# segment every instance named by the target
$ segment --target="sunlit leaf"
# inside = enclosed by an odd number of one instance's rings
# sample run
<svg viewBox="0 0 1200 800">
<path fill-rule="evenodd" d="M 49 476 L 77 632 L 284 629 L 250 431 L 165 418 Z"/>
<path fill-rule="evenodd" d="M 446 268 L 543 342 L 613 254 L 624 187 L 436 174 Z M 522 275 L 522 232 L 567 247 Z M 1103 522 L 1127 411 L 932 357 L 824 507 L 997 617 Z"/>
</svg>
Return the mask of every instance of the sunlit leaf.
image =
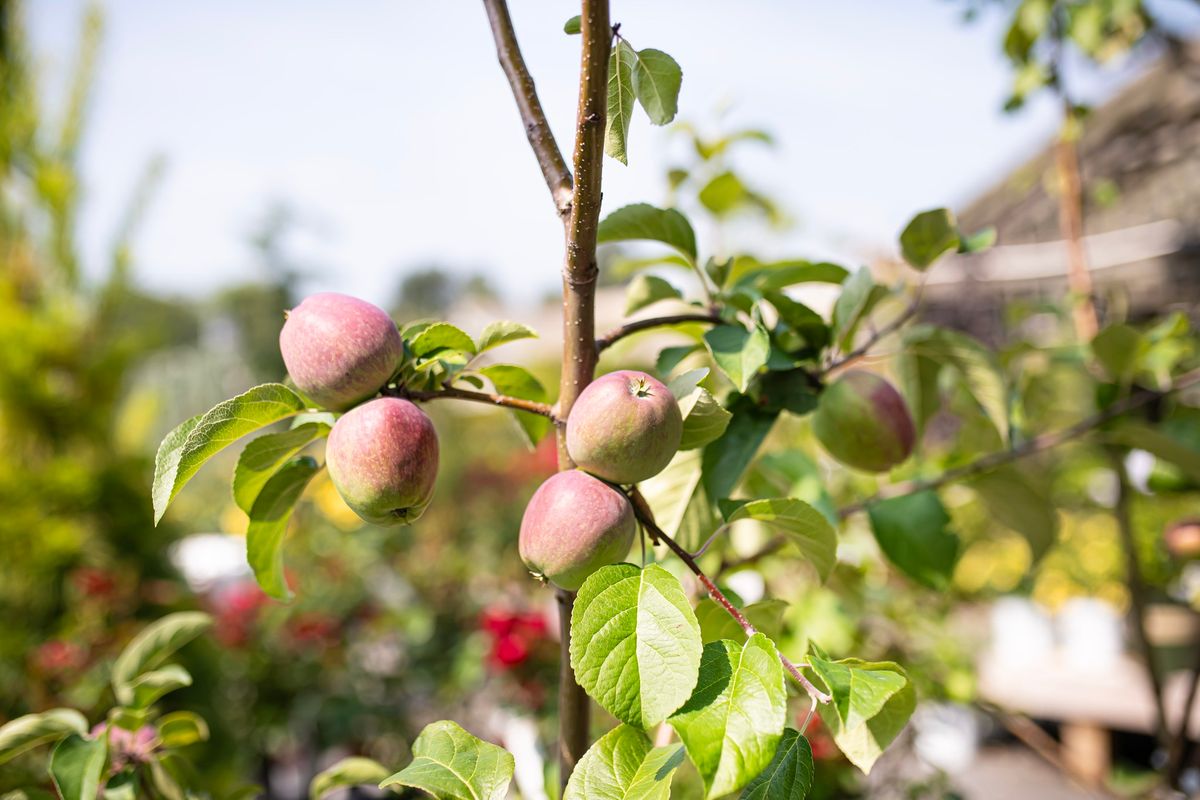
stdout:
<svg viewBox="0 0 1200 800">
<path fill-rule="evenodd" d="M 669 245 L 694 262 L 697 256 L 696 240 L 694 231 L 686 216 L 674 209 L 660 209 L 648 204 L 641 203 L 624 206 L 612 212 L 600 222 L 598 230 L 598 243 L 640 240 L 656 241 Z"/>
<path fill-rule="evenodd" d="M 55 787 L 63 800 L 96 800 L 107 752 L 105 737 L 90 739 L 74 733 L 69 735 L 54 748 L 50 758 L 49 771 Z"/>
<path fill-rule="evenodd" d="M 877 502 L 867 508 L 872 530 L 879 545 L 888 560 L 910 577 L 929 588 L 941 590 L 947 587 L 958 559 L 959 551 L 959 540 L 948 528 L 950 519 L 936 493 L 932 489 Z"/>
<path fill-rule="evenodd" d="M 537 402 L 546 402 L 548 398 L 546 390 L 538 379 L 523 367 L 506 364 L 496 364 L 481 368 L 479 372 L 492 382 L 497 392 L 504 395 Z M 514 417 L 530 443 L 536 445 L 551 429 L 552 423 L 547 417 L 530 412 L 513 410 Z"/>
<path fill-rule="evenodd" d="M 920 213 L 910 221 L 900 236 L 901 250 L 905 261 L 918 270 L 926 269 L 945 253 L 958 248 L 960 242 L 957 225 L 954 215 L 947 209 L 941 208 Z"/>
<path fill-rule="evenodd" d="M 624 164 L 628 164 L 627 151 L 627 139 L 636 98 L 634 93 L 633 80 L 634 64 L 637 58 L 632 48 L 623 40 L 618 40 L 612 50 L 609 60 L 607 103 L 607 114 L 605 136 L 605 153 Z"/>
<path fill-rule="evenodd" d="M 113 664 L 111 682 L 118 701 L 125 705 L 132 705 L 134 701 L 133 683 L 137 677 L 161 664 L 173 653 L 208 629 L 212 623 L 212 618 L 204 612 L 176 612 L 156 620 L 140 632 L 124 649 Z"/>
<path fill-rule="evenodd" d="M 478 348 L 479 353 L 509 342 L 530 338 L 537 338 L 537 333 L 532 328 L 519 322 L 507 321 L 495 321 L 486 326 L 480 336 Z"/>
<path fill-rule="evenodd" d="M 346 757 L 316 775 L 311 782 L 309 792 L 310 800 L 317 800 L 336 790 L 362 785 L 376 785 L 385 780 L 391 773 L 385 767 L 372 759 L 361 757 Z"/>
<path fill-rule="evenodd" d="M 259 585 L 266 594 L 281 600 L 289 600 L 292 596 L 285 579 L 282 542 L 295 504 L 312 477 L 319 471 L 320 467 L 313 458 L 305 456 L 294 459 L 283 466 L 268 480 L 252 506 L 246 536 L 248 561 Z"/>
<path fill-rule="evenodd" d="M 325 423 L 311 422 L 297 426 L 286 432 L 261 436 L 249 442 L 240 455 L 234 474 L 232 486 L 234 499 L 239 508 L 248 514 L 264 485 L 283 465 L 311 442 L 328 435 L 331 427 Z"/>
<path fill-rule="evenodd" d="M 640 274 L 632 281 L 626 293 L 626 301 L 625 314 L 629 315 L 639 310 L 662 300 L 682 298 L 682 292 L 667 281 L 654 275 Z"/>
<path fill-rule="evenodd" d="M 68 708 L 56 708 L 44 712 L 26 715 L 11 720 L 0 727 L 0 765 L 18 755 L 38 746 L 59 740 L 72 733 L 82 735 L 88 731 L 87 720 L 78 711 Z"/>
<path fill-rule="evenodd" d="M 514 771 L 514 757 L 500 747 L 477 738 L 453 722 L 440 720 L 425 727 L 412 746 L 413 760 L 407 767 L 382 781 L 379 787 L 408 786 L 422 790 L 441 800 L 504 800 Z"/>
<path fill-rule="evenodd" d="M 803 800 L 811 788 L 814 775 L 814 765 L 812 751 L 807 739 L 794 728 L 786 728 L 771 762 L 766 769 L 747 785 L 740 800 Z"/>
<path fill-rule="evenodd" d="M 570 644 L 571 664 L 580 686 L 617 719 L 645 730 L 657 724 L 681 706 L 696 684 L 702 648 L 698 623 L 679 581 L 660 566 L 651 565 L 641 569 L 627 563 L 603 567 L 586 579 L 577 596 L 572 614 Z"/>
<path fill-rule="evenodd" d="M 668 54 L 659 50 L 648 48 L 637 52 L 632 75 L 632 86 L 638 101 L 643 107 L 653 124 L 662 126 L 670 123 L 677 113 L 678 101 L 682 77 L 682 72 L 678 63 Z"/>
<path fill-rule="evenodd" d="M 670 786 L 675 771 L 683 760 L 683 747 L 677 744 L 654 748 L 645 732 L 628 725 L 620 725 L 596 741 L 575 767 L 565 790 L 564 800 L 669 800 Z"/>
</svg>

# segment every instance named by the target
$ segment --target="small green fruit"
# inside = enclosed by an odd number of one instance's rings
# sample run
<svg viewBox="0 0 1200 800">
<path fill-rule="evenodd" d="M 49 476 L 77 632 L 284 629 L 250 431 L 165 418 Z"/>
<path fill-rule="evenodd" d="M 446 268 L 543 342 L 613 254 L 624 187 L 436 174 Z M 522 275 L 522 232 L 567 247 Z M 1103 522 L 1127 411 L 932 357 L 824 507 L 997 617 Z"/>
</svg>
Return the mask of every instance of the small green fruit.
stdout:
<svg viewBox="0 0 1200 800">
<path fill-rule="evenodd" d="M 606 483 L 580 470 L 570 470 L 553 475 L 537 489 L 526 507 L 519 532 L 519 553 L 526 566 L 538 577 L 566 590 L 576 591 L 590 575 L 601 567 L 618 562 L 627 555 L 633 542 L 636 526 L 632 505 L 624 495 Z"/>
<path fill-rule="evenodd" d="M 437 435 L 431 420 L 414 404 L 404 399 L 385 397 L 370 401 L 349 411 L 336 422 L 328 438 L 326 460 L 332 482 L 349 507 L 367 522 L 383 526 L 405 525 L 414 521 L 423 513 L 432 496 L 438 467 L 439 453 Z"/>
<path fill-rule="evenodd" d="M 665 468 L 678 449 L 682 433 L 682 419 L 676 399 L 664 384 L 647 374 L 635 371 L 617 371 L 605 375 L 590 383 L 575 401 L 567 420 L 566 443 L 570 457 L 580 468 L 613 483 L 631 484 L 653 477 Z"/>
<path fill-rule="evenodd" d="M 883 472 L 901 463 L 911 455 L 915 438 L 914 423 L 904 399 L 888 381 L 873 373 L 860 370 L 849 370 L 822 391 L 813 419 L 814 434 L 831 456 L 844 464 L 864 471 Z"/>
<path fill-rule="evenodd" d="M 321 293 L 310 296 L 289 312 L 280 334 L 280 350 L 289 374 L 299 390 L 325 409 L 341 411 L 377 393 L 394 373 L 402 357 L 403 344 L 395 323 L 382 309 L 359 299 L 336 293 Z"/>
</svg>

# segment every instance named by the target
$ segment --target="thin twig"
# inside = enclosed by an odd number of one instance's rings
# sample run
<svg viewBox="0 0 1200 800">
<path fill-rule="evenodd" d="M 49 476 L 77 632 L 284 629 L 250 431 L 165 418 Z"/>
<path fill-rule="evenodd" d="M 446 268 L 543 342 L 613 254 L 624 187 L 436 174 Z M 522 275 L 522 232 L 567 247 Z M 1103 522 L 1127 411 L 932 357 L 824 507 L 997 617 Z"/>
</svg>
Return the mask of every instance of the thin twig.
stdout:
<svg viewBox="0 0 1200 800">
<path fill-rule="evenodd" d="M 1190 741 L 1190 729 L 1193 709 L 1200 685 L 1200 645 L 1197 644 L 1192 672 L 1182 711 L 1176 732 L 1171 743 L 1168 761 L 1167 776 L 1169 785 L 1176 787 L 1186 764 Z"/>
<path fill-rule="evenodd" d="M 650 329 L 688 322 L 709 323 L 717 324 L 723 321 L 720 315 L 714 312 L 707 313 L 690 313 L 668 316 L 635 320 L 624 324 L 608 332 L 596 340 L 595 344 L 597 352 L 601 352 L 610 347 L 618 341 L 633 334 Z"/>
<path fill-rule="evenodd" d="M 1118 485 L 1117 499 L 1114 511 L 1126 564 L 1126 584 L 1130 595 L 1129 622 L 1134 634 L 1154 701 L 1156 737 L 1161 745 L 1168 745 L 1168 733 L 1163 694 L 1163 680 L 1146 627 L 1148 590 L 1139 564 L 1130 507 L 1132 489 L 1122 454 L 1115 448 L 1110 448 L 1109 453 Z"/>
<path fill-rule="evenodd" d="M 417 401 L 428 401 L 442 399 L 454 399 L 510 408 L 544 416 L 558 424 L 559 420 L 554 413 L 552 407 L 548 404 L 500 394 L 449 387 L 428 391 L 412 390 L 401 387 L 393 395 Z"/>
<path fill-rule="evenodd" d="M 724 609 L 738 624 L 749 638 L 758 632 L 756 628 L 703 571 L 689 552 L 676 542 L 657 526 L 651 509 L 637 488 L 633 487 L 629 492 L 628 496 L 633 506 L 636 517 L 653 540 L 666 546 L 682 561 L 697 578 L 714 601 Z M 785 669 L 808 694 L 819 702 L 828 703 L 832 699 L 830 695 L 820 690 L 806 677 L 796 665 L 780 652 L 779 659 Z"/>
<path fill-rule="evenodd" d="M 572 177 L 553 135 L 537 94 L 534 82 L 526 66 L 518 44 L 506 0 L 483 0 L 496 46 L 498 60 L 511 88 L 524 125 L 529 143 L 536 157 L 559 214 L 565 220 L 570 213 L 572 194 Z"/>
<path fill-rule="evenodd" d="M 890 486 L 872 496 L 839 508 L 838 515 L 841 519 L 859 512 L 880 501 L 932 489 L 986 472 L 1030 455 L 1054 448 L 1079 437 L 1122 415 L 1153 402 L 1166 395 L 1200 384 L 1200 368 L 1179 376 L 1171 387 L 1161 392 L 1142 390 L 1067 428 L 1038 435 L 1013 448 L 988 454 L 960 467 L 949 470 L 933 478 L 900 482 Z"/>
<path fill-rule="evenodd" d="M 872 330 L 868 338 L 858 347 L 826 365 L 823 369 L 817 373 L 817 377 L 824 377 L 830 373 L 862 358 L 883 338 L 899 329 L 915 316 L 919 309 L 922 291 L 920 286 L 909 305 L 901 315 L 886 325 L 876 330 Z"/>
</svg>

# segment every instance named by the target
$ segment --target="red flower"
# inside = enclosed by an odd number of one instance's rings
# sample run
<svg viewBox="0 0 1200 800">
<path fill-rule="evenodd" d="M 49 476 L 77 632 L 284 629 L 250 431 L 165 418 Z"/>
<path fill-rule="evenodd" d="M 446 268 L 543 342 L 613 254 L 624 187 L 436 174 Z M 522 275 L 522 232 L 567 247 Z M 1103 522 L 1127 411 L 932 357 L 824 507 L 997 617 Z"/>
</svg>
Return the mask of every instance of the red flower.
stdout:
<svg viewBox="0 0 1200 800">
<path fill-rule="evenodd" d="M 547 631 L 545 619 L 541 614 L 526 612 L 513 612 L 505 609 L 493 608 L 484 611 L 481 617 L 480 626 L 491 638 L 490 662 L 495 668 L 510 669 L 524 663 L 529 657 L 531 651 L 536 643 L 545 638 Z"/>
<path fill-rule="evenodd" d="M 85 663 L 85 654 L 82 648 L 72 643 L 58 640 L 53 640 L 43 644 L 35 650 L 33 658 L 36 667 L 42 672 L 53 675 L 58 675 L 78 669 Z"/>
<path fill-rule="evenodd" d="M 94 567 L 80 567 L 71 573 L 70 579 L 76 590 L 85 596 L 106 598 L 112 595 L 116 587 L 116 581 L 114 575 L 109 571 Z"/>
<path fill-rule="evenodd" d="M 212 599 L 215 622 L 214 634 L 223 645 L 230 647 L 243 646 L 249 641 L 251 630 L 257 618 L 259 610 L 269 599 L 253 581 L 243 581 L 219 591 Z"/>
</svg>

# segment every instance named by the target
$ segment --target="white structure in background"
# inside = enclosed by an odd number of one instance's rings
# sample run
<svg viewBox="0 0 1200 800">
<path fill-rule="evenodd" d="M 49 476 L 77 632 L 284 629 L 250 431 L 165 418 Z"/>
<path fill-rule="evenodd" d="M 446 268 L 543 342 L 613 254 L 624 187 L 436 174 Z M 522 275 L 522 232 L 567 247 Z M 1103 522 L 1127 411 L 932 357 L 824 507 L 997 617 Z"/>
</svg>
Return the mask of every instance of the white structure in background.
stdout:
<svg viewBox="0 0 1200 800">
<path fill-rule="evenodd" d="M 189 587 L 195 593 L 205 593 L 232 581 L 247 578 L 252 574 L 246 558 L 244 537 L 222 533 L 204 533 L 188 536 L 171 546 L 169 553 L 170 560 L 183 576 Z"/>
</svg>

